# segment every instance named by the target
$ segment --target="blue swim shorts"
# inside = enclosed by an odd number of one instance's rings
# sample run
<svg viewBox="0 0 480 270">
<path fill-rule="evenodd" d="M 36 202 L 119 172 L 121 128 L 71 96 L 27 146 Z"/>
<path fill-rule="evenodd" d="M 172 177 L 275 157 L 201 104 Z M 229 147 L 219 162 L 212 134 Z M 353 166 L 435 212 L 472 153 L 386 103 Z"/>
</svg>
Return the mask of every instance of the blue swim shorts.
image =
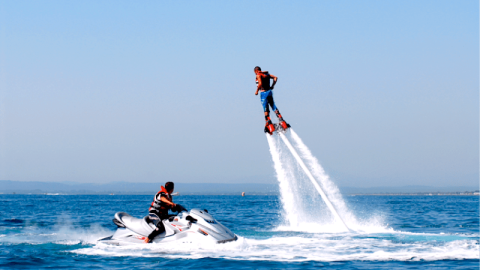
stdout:
<svg viewBox="0 0 480 270">
<path fill-rule="evenodd" d="M 260 98 L 264 111 L 265 112 L 269 112 L 269 106 L 271 107 L 274 112 L 275 110 L 276 112 L 277 108 L 274 102 L 272 90 L 266 90 L 268 91 L 260 92 Z"/>
</svg>

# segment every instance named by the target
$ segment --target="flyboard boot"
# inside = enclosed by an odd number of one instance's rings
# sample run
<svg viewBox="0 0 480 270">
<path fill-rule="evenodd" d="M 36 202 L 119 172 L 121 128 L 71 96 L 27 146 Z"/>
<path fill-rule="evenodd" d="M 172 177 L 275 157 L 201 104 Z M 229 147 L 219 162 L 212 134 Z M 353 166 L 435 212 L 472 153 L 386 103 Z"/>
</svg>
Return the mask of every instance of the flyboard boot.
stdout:
<svg viewBox="0 0 480 270">
<path fill-rule="evenodd" d="M 266 116 L 266 124 L 264 130 L 265 133 L 269 133 L 271 136 L 275 130 L 275 127 L 272 122 L 269 116 Z"/>
<path fill-rule="evenodd" d="M 286 130 L 291 127 L 291 125 L 287 123 L 287 122 L 282 119 L 281 119 L 279 123 L 280 127 L 284 130 Z"/>
<path fill-rule="evenodd" d="M 282 116 L 277 109 L 276 113 L 279 120 L 278 128 L 279 126 L 279 128 L 284 130 L 285 131 L 292 126 L 289 125 L 291 124 L 289 124 L 284 120 Z"/>
</svg>

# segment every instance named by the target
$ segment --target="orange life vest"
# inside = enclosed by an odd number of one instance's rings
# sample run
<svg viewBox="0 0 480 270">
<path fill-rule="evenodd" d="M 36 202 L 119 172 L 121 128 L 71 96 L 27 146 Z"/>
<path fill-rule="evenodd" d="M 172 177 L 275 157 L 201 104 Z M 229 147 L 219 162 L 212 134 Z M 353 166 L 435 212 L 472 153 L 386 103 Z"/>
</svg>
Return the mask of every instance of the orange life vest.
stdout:
<svg viewBox="0 0 480 270">
<path fill-rule="evenodd" d="M 158 192 L 156 194 L 149 209 L 149 212 L 156 212 L 162 215 L 167 214 L 168 214 L 168 208 L 169 210 L 172 206 L 160 200 L 160 199 L 163 195 L 168 201 L 172 202 L 172 197 L 167 191 L 164 186 L 161 186 L 161 190 Z"/>
</svg>

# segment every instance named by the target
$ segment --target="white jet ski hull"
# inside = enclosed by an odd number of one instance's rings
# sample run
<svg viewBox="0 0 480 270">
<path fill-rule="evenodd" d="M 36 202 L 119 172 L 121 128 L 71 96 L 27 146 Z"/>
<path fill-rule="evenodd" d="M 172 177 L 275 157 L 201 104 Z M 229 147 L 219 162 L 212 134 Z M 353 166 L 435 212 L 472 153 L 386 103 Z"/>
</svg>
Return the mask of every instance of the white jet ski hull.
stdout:
<svg viewBox="0 0 480 270">
<path fill-rule="evenodd" d="M 153 239 L 151 243 L 169 243 L 173 242 L 184 243 L 200 242 L 221 243 L 236 241 L 238 238 L 234 233 L 214 219 L 206 210 L 193 209 L 188 212 L 184 211 L 180 213 L 176 216 L 167 220 L 163 220 L 165 231 L 160 234 Z M 112 245 L 120 245 L 139 244 L 144 243 L 145 239 L 156 227 L 153 223 L 149 221 L 148 216 L 141 219 L 133 217 L 123 212 L 119 212 L 115 214 L 114 222 L 118 227 L 117 231 L 111 236 L 97 240 L 99 242 Z"/>
</svg>

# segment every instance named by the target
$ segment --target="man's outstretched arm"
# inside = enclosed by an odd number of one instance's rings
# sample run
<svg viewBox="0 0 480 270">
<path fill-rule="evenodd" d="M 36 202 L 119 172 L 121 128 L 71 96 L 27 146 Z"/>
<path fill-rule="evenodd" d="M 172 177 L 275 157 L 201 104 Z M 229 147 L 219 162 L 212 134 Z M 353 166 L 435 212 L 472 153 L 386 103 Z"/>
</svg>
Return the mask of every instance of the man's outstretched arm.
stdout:
<svg viewBox="0 0 480 270">
<path fill-rule="evenodd" d="M 164 197 L 162 196 L 160 199 L 161 201 L 174 207 L 176 206 L 176 204 L 172 202 L 171 202 Z"/>
</svg>

